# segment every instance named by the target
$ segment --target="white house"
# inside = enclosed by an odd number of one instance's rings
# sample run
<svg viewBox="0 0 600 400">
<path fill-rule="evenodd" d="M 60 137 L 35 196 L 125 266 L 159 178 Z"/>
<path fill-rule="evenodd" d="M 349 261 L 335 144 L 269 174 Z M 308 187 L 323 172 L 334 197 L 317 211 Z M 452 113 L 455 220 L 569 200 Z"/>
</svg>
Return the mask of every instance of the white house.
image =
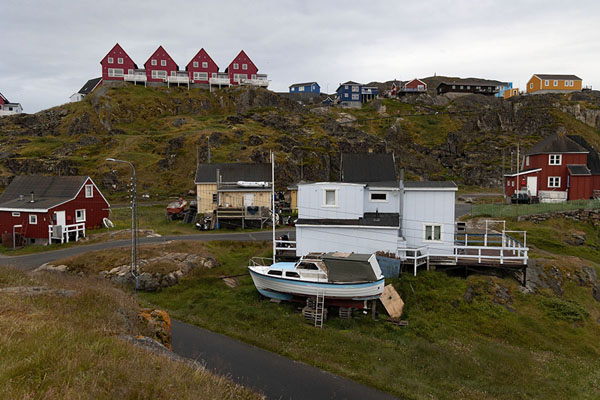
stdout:
<svg viewBox="0 0 600 400">
<path fill-rule="evenodd" d="M 70 96 L 70 102 L 78 102 L 82 100 L 86 96 L 90 94 L 95 88 L 101 84 L 103 78 L 93 78 L 95 79 L 88 80 L 80 90 Z"/>
<path fill-rule="evenodd" d="M 19 114 L 23 112 L 23 109 L 20 103 L 12 103 L 4 96 L 0 93 L 0 116 Z"/>
<path fill-rule="evenodd" d="M 424 247 L 437 254 L 452 254 L 454 249 L 455 215 L 455 193 L 458 187 L 452 182 L 412 182 L 385 181 L 365 183 L 333 182 L 307 183 L 298 185 L 298 220 L 296 224 L 296 255 L 301 256 L 311 252 L 326 252 L 337 251 L 362 253 L 387 252 L 401 257 L 405 253 L 405 249 L 416 249 Z"/>
</svg>

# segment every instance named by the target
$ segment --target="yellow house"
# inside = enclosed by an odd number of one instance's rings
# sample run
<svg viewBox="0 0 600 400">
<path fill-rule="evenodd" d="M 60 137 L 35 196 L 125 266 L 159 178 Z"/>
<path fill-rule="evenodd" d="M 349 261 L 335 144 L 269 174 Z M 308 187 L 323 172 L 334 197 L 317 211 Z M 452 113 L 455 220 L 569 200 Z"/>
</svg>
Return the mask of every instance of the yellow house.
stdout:
<svg viewBox="0 0 600 400">
<path fill-rule="evenodd" d="M 503 96 L 505 100 L 514 96 L 518 96 L 519 94 L 519 89 L 517 88 L 513 88 L 505 90 Z"/>
<path fill-rule="evenodd" d="M 527 93 L 535 94 L 550 93 L 565 93 L 582 90 L 582 79 L 574 75 L 541 74 L 534 74 L 527 83 Z"/>
<path fill-rule="evenodd" d="M 290 209 L 293 211 L 297 211 L 298 209 L 297 194 L 298 196 L 298 185 L 294 185 L 287 187 L 287 189 L 286 198 L 289 199 L 290 205 Z"/>
<path fill-rule="evenodd" d="M 271 207 L 271 184 L 272 180 L 270 164 L 240 163 L 218 163 L 216 164 L 202 164 L 198 165 L 195 178 L 197 192 L 198 214 L 210 214 L 218 208 L 234 208 L 243 209 L 259 207 Z"/>
</svg>

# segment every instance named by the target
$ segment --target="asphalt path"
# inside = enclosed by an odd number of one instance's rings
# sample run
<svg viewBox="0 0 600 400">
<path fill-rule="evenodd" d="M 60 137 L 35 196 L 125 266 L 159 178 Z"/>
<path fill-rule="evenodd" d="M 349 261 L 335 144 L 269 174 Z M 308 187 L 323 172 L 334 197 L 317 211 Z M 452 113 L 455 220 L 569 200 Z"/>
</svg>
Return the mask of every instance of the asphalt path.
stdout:
<svg viewBox="0 0 600 400">
<path fill-rule="evenodd" d="M 127 246 L 131 244 L 131 240 L 118 240 L 98 243 L 87 245 L 77 245 L 61 249 L 50 251 L 18 256 L 0 256 L 0 266 L 11 266 L 23 270 L 29 270 L 34 269 L 43 264 L 57 260 L 93 251 L 102 250 Z M 269 231 L 261 231 L 259 232 L 237 233 L 212 233 L 184 235 L 179 235 L 155 237 L 144 237 L 139 239 L 139 244 L 154 244 L 172 241 L 220 241 L 224 240 L 241 241 L 270 241 L 273 234 Z M 275 231 L 278 236 L 284 233 L 293 232 L 293 228 Z"/>
<path fill-rule="evenodd" d="M 392 395 L 378 391 L 372 388 L 308 365 L 210 331 L 196 326 L 172 320 L 172 343 L 174 352 L 184 357 L 196 360 L 205 365 L 207 369 L 221 375 L 228 376 L 237 383 L 263 393 L 270 399 L 309 399 L 313 400 L 346 399 L 366 400 L 395 399 Z"/>
</svg>

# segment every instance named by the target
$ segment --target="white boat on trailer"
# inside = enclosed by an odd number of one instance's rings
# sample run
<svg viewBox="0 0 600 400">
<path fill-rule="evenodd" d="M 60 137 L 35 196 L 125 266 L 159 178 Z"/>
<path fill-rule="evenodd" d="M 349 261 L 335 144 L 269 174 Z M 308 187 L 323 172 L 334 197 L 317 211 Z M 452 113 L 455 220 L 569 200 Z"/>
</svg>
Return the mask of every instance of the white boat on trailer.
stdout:
<svg viewBox="0 0 600 400">
<path fill-rule="evenodd" d="M 257 289 L 263 296 L 279 300 L 298 301 L 304 301 L 308 298 L 323 296 L 325 301 L 329 304 L 357 308 L 367 308 L 366 300 L 378 299 L 381 295 L 385 285 L 384 278 L 376 258 L 375 254 L 337 253 L 319 253 L 306 255 L 296 262 L 277 262 L 270 265 L 265 265 L 265 259 L 253 258 L 248 269 Z"/>
</svg>

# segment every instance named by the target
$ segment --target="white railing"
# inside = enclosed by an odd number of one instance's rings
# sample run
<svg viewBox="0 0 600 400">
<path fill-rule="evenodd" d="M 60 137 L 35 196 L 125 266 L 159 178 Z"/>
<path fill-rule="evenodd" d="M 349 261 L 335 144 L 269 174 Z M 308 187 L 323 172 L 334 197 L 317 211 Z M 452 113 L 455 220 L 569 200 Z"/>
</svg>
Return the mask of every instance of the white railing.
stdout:
<svg viewBox="0 0 600 400">
<path fill-rule="evenodd" d="M 417 248 L 398 248 L 398 255 L 401 259 L 406 260 L 412 260 L 414 272 L 415 277 L 417 272 L 417 267 L 426 264 L 427 266 L 427 270 L 429 270 L 429 248 L 425 246 Z"/>
<path fill-rule="evenodd" d="M 126 74 L 122 76 L 125 81 L 140 82 L 145 82 L 147 81 L 147 77 L 144 73 L 144 75 L 140 74 Z"/>
<path fill-rule="evenodd" d="M 67 225 L 62 225 L 62 233 L 60 239 L 62 243 L 68 243 L 70 239 L 70 234 L 74 232 L 75 234 L 75 241 L 78 241 L 80 237 L 85 237 L 85 222 L 80 222 L 82 223 L 78 223 Z M 49 239 L 49 245 L 52 241 L 52 239 L 59 239 L 52 235 L 53 227 L 58 225 L 48 225 Z"/>
<path fill-rule="evenodd" d="M 275 250 L 285 250 L 296 251 L 296 241 L 286 240 L 275 240 Z"/>
<path fill-rule="evenodd" d="M 230 79 L 228 78 L 222 77 L 212 78 L 212 76 L 209 80 L 209 84 L 214 85 L 230 85 Z"/>
<path fill-rule="evenodd" d="M 188 84 L 190 81 L 189 76 L 168 76 L 165 80 L 169 83 L 183 83 Z"/>
<path fill-rule="evenodd" d="M 247 85 L 263 87 L 268 87 L 269 83 L 270 82 L 266 79 L 249 79 L 245 78 L 247 79 L 240 79 L 240 84 Z"/>
<path fill-rule="evenodd" d="M 249 265 L 252 266 L 268 266 L 272 265 L 272 258 L 260 257 L 252 257 L 249 261 Z"/>
</svg>

